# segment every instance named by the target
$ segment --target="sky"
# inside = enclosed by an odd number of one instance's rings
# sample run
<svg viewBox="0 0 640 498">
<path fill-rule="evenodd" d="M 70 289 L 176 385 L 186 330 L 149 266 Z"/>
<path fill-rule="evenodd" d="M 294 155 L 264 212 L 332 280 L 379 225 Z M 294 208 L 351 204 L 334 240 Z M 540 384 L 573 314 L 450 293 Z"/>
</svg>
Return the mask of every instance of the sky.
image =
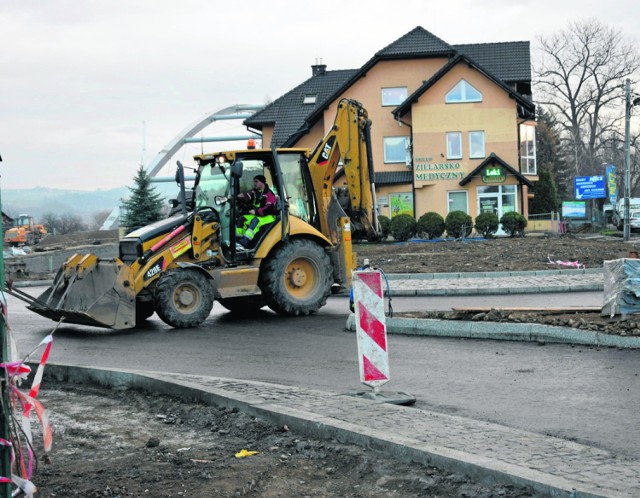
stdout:
<svg viewBox="0 0 640 498">
<path fill-rule="evenodd" d="M 0 157 L 0 189 L 44 187 L 93 191 L 130 185 L 141 163 L 146 165 L 186 127 L 207 115 L 236 104 L 263 104 L 279 97 L 311 76 L 311 66 L 320 60 L 330 70 L 359 68 L 377 52 L 419 25 L 451 44 L 530 40 L 535 54 L 536 38 L 564 29 L 571 22 L 593 17 L 622 32 L 626 38 L 640 44 L 640 4 L 635 0 L 594 1 L 590 0 L 453 0 L 339 1 L 305 2 L 284 0 L 225 2 L 210 0 L 3 0 L 0 4 Z M 176 159 L 190 164 L 192 155 L 221 147 L 209 144 L 184 146 L 158 176 L 173 176 Z M 218 122 L 201 132 L 205 136 L 233 135 L 245 130 L 235 122 Z"/>
</svg>

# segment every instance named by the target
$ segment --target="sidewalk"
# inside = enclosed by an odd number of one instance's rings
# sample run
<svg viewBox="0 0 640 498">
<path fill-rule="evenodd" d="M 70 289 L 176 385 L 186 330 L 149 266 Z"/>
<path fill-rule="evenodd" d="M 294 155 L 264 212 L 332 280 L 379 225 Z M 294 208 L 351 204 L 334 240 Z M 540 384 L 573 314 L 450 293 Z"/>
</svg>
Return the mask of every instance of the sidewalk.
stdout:
<svg viewBox="0 0 640 498">
<path fill-rule="evenodd" d="M 46 375 L 56 379 L 82 383 L 91 382 L 106 386 L 130 387 L 238 409 L 313 437 L 349 442 L 378 450 L 404 460 L 413 460 L 477 478 L 532 487 L 538 495 L 564 497 L 640 497 L 640 461 L 617 457 L 604 450 L 560 439 L 475 420 L 417 409 L 385 404 L 335 393 L 257 382 L 179 374 L 107 370 L 49 364 Z"/>
<path fill-rule="evenodd" d="M 604 287 L 603 280 L 603 272 L 601 268 L 588 269 L 529 271 L 459 273 L 393 274 L 387 275 L 391 296 L 478 295 L 523 294 L 557 292 L 602 291 Z"/>
</svg>

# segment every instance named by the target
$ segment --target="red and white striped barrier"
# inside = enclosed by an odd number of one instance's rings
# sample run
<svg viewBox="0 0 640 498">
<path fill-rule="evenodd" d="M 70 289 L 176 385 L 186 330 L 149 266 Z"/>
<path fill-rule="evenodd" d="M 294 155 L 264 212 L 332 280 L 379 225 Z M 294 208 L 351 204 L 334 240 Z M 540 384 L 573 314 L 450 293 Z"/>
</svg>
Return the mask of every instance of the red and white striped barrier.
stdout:
<svg viewBox="0 0 640 498">
<path fill-rule="evenodd" d="M 376 270 L 353 271 L 352 285 L 354 294 L 355 318 L 361 382 L 375 390 L 390 380 L 386 327 L 383 296 L 382 277 L 381 271 Z"/>
</svg>

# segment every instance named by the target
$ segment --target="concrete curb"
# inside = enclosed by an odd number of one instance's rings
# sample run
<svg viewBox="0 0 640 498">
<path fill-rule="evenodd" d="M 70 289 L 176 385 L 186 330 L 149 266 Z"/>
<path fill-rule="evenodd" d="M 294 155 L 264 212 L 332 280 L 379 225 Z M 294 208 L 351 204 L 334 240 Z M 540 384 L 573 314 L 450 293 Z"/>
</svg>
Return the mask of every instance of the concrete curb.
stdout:
<svg viewBox="0 0 640 498">
<path fill-rule="evenodd" d="M 387 332 L 392 334 L 477 339 L 507 340 L 512 341 L 561 343 L 570 344 L 635 349 L 640 348 L 640 337 L 636 337 L 612 335 L 594 331 L 567 327 L 559 327 L 539 324 L 488 322 L 473 322 L 469 321 L 405 318 L 386 318 Z M 346 330 L 355 331 L 355 314 L 350 314 L 347 319 Z"/>
<path fill-rule="evenodd" d="M 396 417 L 407 408 L 320 391 L 258 382 L 153 372 L 99 369 L 70 365 L 48 364 L 44 379 L 81 383 L 90 383 L 111 387 L 127 387 L 217 406 L 234 407 L 252 416 L 257 416 L 279 425 L 285 424 L 302 434 L 323 439 L 334 438 L 341 442 L 351 443 L 380 451 L 405 461 L 415 461 L 428 465 L 433 465 L 449 472 L 461 473 L 476 480 L 530 487 L 539 495 L 557 497 L 575 497 L 590 498 L 616 496 L 617 491 L 602 488 L 592 483 L 583 483 L 498 460 L 441 446 L 434 446 L 421 441 L 417 438 L 393 434 L 387 427 L 382 429 L 353 422 L 339 415 L 341 411 L 353 412 L 362 411 L 371 416 Z M 339 407 L 338 416 L 330 410 L 318 414 L 313 405 Z M 287 399 L 298 401 L 297 408 L 288 406 Z M 444 415 L 453 421 L 462 418 Z M 422 411 L 427 417 L 431 412 Z"/>
<path fill-rule="evenodd" d="M 425 289 L 391 289 L 390 291 L 384 290 L 384 295 L 394 297 L 431 296 L 457 296 L 482 295 L 532 294 L 549 293 L 578 292 L 595 292 L 604 290 L 604 284 L 577 284 L 566 286 L 546 286 L 524 287 L 475 287 L 448 289 L 447 288 Z"/>
<path fill-rule="evenodd" d="M 587 268 L 585 269 L 542 270 L 530 271 L 514 271 L 478 272 L 426 273 L 404 274 L 385 274 L 389 280 L 426 280 L 449 279 L 472 278 L 496 278 L 513 277 L 542 276 L 573 275 L 604 273 L 602 268 Z"/>
</svg>

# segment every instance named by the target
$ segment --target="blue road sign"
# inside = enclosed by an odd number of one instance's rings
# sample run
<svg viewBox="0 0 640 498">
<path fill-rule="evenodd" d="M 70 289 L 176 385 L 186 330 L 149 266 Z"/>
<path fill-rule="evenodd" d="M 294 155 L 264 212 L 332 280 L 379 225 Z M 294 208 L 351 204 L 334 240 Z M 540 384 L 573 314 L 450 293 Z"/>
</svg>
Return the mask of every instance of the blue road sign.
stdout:
<svg viewBox="0 0 640 498">
<path fill-rule="evenodd" d="M 574 195 L 576 200 L 604 198 L 606 197 L 605 181 L 605 176 L 592 176 L 588 177 L 574 177 Z"/>
</svg>

